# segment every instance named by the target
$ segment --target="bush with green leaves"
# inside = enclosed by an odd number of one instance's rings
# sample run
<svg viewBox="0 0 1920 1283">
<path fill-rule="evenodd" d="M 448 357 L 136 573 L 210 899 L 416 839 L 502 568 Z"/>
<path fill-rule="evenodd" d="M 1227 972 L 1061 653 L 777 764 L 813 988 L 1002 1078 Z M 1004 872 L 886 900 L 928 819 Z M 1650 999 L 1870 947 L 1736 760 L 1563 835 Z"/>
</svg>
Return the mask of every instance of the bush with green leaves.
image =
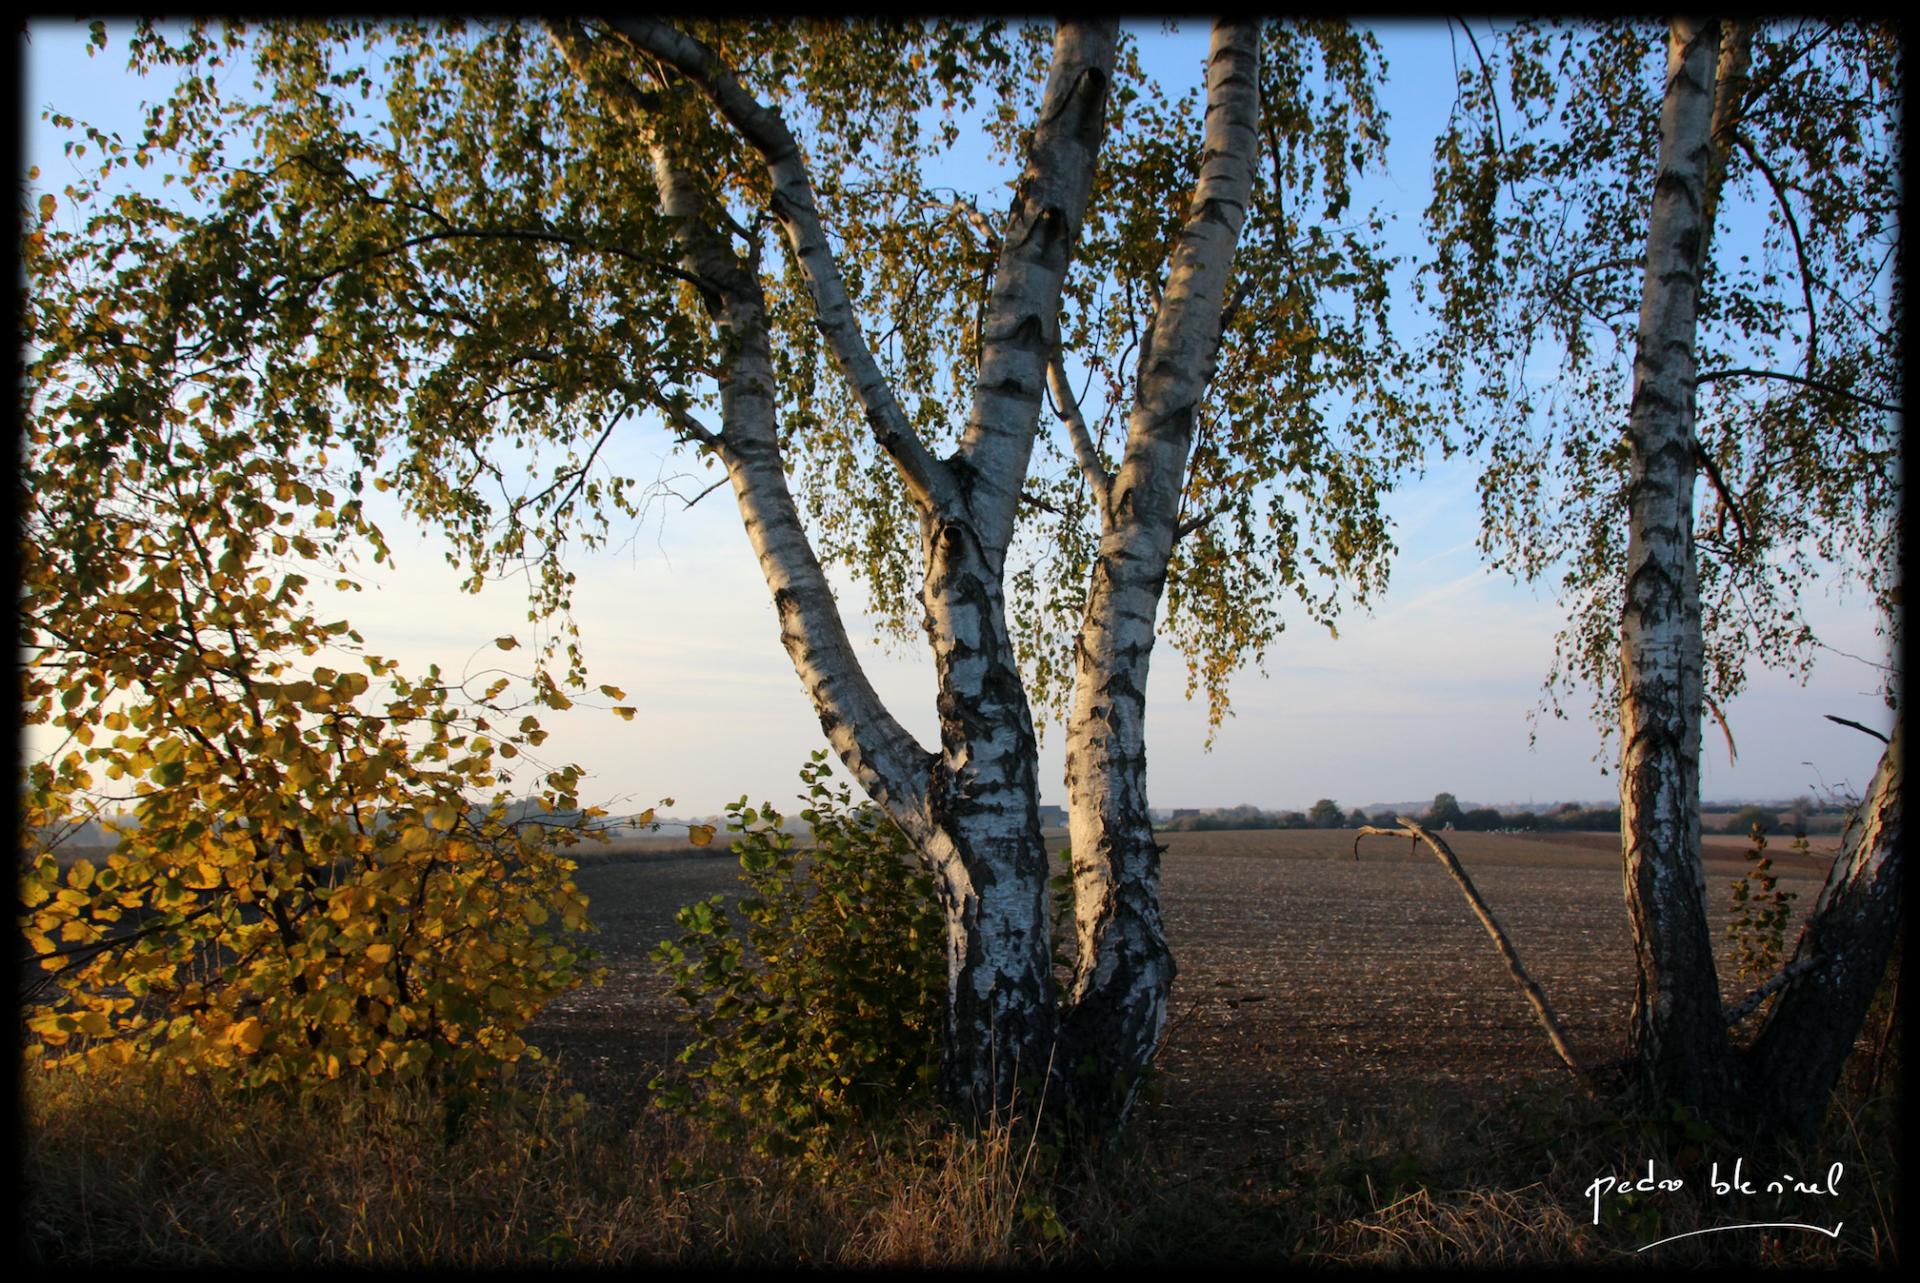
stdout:
<svg viewBox="0 0 1920 1283">
<path fill-rule="evenodd" d="M 1737 975 L 1765 979 L 1781 968 L 1786 956 L 1788 927 L 1796 892 L 1778 887 L 1778 878 L 1766 853 L 1767 841 L 1763 827 L 1755 822 L 1750 831 L 1751 848 L 1744 855 L 1749 864 L 1742 877 L 1732 882 L 1733 917 L 1727 931 L 1735 946 Z M 1796 839 L 1795 849 L 1806 850 L 1805 837 Z"/>
<path fill-rule="evenodd" d="M 659 1103 L 704 1118 L 724 1135 L 746 1138 L 759 1151 L 783 1157 L 815 1153 L 836 1125 L 933 1098 L 939 1062 L 946 973 L 943 919 L 931 884 L 905 835 L 871 802 L 853 806 L 847 785 L 832 786 L 826 753 L 819 752 L 800 770 L 807 801 L 799 816 L 812 830 L 812 845 L 804 850 L 769 803 L 752 809 L 744 797 L 727 808 L 745 892 L 731 908 L 720 894 L 684 908 L 676 915 L 683 934 L 655 950 L 694 1034 L 679 1058 L 691 1067 L 684 1080 L 655 1079 Z"/>
</svg>

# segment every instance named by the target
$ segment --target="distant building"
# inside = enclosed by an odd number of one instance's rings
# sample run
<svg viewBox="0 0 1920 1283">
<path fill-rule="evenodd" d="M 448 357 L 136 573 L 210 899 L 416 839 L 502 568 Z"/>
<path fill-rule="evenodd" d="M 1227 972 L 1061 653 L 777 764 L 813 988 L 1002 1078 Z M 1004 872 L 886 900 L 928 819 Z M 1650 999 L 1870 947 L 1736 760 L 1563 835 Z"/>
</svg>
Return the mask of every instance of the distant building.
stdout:
<svg viewBox="0 0 1920 1283">
<path fill-rule="evenodd" d="M 1050 804 L 1042 804 L 1038 806 L 1039 822 L 1042 827 L 1066 827 L 1069 821 L 1066 809 L 1062 806 Z"/>
</svg>

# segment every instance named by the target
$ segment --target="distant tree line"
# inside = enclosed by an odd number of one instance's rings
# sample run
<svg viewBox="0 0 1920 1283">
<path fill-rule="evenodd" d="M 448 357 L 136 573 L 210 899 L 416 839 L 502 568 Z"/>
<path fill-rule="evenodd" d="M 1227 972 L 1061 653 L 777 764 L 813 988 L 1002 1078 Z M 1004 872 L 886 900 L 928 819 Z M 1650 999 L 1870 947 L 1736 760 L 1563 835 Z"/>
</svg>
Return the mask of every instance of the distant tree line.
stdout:
<svg viewBox="0 0 1920 1283">
<path fill-rule="evenodd" d="M 1618 831 L 1621 819 L 1619 806 L 1586 806 L 1572 802 L 1560 803 L 1541 813 L 1526 809 L 1504 811 L 1490 807 L 1462 808 L 1452 793 L 1439 793 L 1424 813 L 1410 816 L 1429 828 L 1463 831 L 1515 831 L 1519 832 Z M 1393 808 L 1344 810 L 1333 799 L 1321 798 L 1305 812 L 1294 810 L 1269 811 L 1247 804 L 1176 815 L 1162 826 L 1165 832 L 1357 828 L 1367 824 L 1391 826 L 1401 817 Z M 1705 829 L 1744 836 L 1757 824 L 1765 834 L 1797 836 L 1840 832 L 1847 813 L 1845 806 L 1801 798 L 1783 808 L 1746 805 L 1716 825 L 1710 815 Z"/>
</svg>

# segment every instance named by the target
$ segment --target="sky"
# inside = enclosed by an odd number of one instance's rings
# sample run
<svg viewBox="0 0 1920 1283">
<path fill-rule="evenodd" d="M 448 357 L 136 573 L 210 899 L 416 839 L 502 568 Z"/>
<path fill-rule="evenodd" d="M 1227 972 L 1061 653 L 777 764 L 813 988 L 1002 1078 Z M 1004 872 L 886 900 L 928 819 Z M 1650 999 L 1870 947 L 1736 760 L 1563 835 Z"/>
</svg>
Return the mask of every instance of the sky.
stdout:
<svg viewBox="0 0 1920 1283">
<path fill-rule="evenodd" d="M 1549 581 L 1530 587 L 1486 568 L 1476 547 L 1478 508 L 1473 465 L 1453 460 L 1403 482 L 1391 502 L 1397 553 L 1389 587 L 1370 611 L 1347 609 L 1335 637 L 1295 613 L 1260 671 L 1244 670 L 1232 684 L 1233 712 L 1207 749 L 1206 703 L 1185 701 L 1185 663 L 1167 647 L 1158 652 L 1148 692 L 1148 783 L 1155 807 L 1255 806 L 1304 809 L 1321 796 L 1348 806 L 1427 799 L 1445 790 L 1469 805 L 1615 799 L 1608 745 L 1577 692 L 1562 719 L 1535 717 L 1563 614 Z M 630 723 L 584 701 L 566 713 L 543 711 L 544 760 L 585 766 L 584 800 L 622 814 L 671 796 L 678 816 L 711 815 L 742 794 L 785 807 L 797 790 L 796 770 L 825 739 L 780 644 L 773 608 L 726 488 L 690 508 L 666 498 L 595 553 L 573 554 L 576 618 L 593 681 L 618 685 L 640 714 Z M 1808 684 L 1761 670 L 1724 710 L 1739 748 L 1734 762 L 1711 724 L 1704 740 L 1701 792 L 1707 801 L 1787 798 L 1867 786 L 1880 744 L 1822 717 L 1834 713 L 1885 731 L 1890 722 L 1870 660 L 1886 658 L 1865 596 L 1813 591 L 1810 614 L 1824 649 Z M 403 671 L 483 669 L 501 657 L 491 641 L 506 632 L 531 640 L 522 588 L 511 580 L 465 595 L 440 543 L 397 512 L 374 510 L 397 558 L 393 569 L 360 566 L 365 592 L 316 594 L 323 619 L 332 605 L 366 637 L 369 650 L 400 661 Z M 120 56 L 85 56 L 86 24 L 35 20 L 25 55 L 26 163 L 42 169 L 39 190 L 58 190 L 73 170 L 60 133 L 39 118 L 47 108 L 132 135 L 140 99 L 165 91 L 126 72 Z M 1444 26 L 1404 20 L 1376 28 L 1389 64 L 1385 97 L 1392 137 L 1386 173 L 1363 191 L 1400 210 L 1396 236 L 1414 237 L 1427 196 L 1432 134 L 1451 106 L 1451 53 Z M 922 650 L 883 645 L 859 610 L 862 592 L 842 578 L 839 595 L 876 687 L 902 723 L 927 745 L 937 744 L 932 665 Z M 702 489 L 701 464 L 657 429 L 638 424 L 615 440 L 608 464 L 645 480 L 687 473 L 683 494 Z M 1150 66 L 1168 76 L 1193 76 L 1205 47 L 1205 26 L 1194 23 L 1169 40 L 1154 32 Z M 1062 729 L 1043 730 L 1041 801 L 1064 804 Z"/>
</svg>

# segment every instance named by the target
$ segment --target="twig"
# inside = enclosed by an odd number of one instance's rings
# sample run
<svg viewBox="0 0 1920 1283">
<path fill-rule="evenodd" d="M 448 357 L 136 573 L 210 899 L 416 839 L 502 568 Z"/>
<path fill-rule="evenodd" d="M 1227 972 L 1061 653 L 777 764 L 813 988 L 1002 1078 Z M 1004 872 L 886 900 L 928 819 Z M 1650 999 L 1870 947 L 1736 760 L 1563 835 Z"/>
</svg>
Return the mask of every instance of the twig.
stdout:
<svg viewBox="0 0 1920 1283">
<path fill-rule="evenodd" d="M 1904 413 L 1904 407 L 1859 394 L 1833 384 L 1781 371 L 1742 367 L 1710 371 L 1696 375 L 1696 386 L 1732 378 L 1753 378 L 1783 381 L 1889 413 Z"/>
<path fill-rule="evenodd" d="M 1823 715 L 1825 719 L 1860 731 L 1884 743 L 1889 743 L 1888 737 L 1859 722 L 1833 715 Z"/>
<path fill-rule="evenodd" d="M 1731 492 L 1714 458 L 1710 455 L 1702 444 L 1695 441 L 1695 456 L 1697 461 L 1705 470 L 1721 501 L 1722 511 L 1732 516 L 1736 530 L 1738 551 L 1745 552 L 1749 541 L 1747 529 L 1736 499 Z"/>
<path fill-rule="evenodd" d="M 1593 1081 L 1572 1050 L 1565 1033 L 1544 992 L 1523 966 L 1509 938 L 1479 894 L 1457 858 L 1445 842 L 1411 819 L 1401 818 L 1399 829 L 1371 826 L 1360 828 L 1355 839 L 1356 855 L 1359 838 L 1369 835 L 1394 836 L 1409 835 L 1425 841 L 1462 891 L 1475 914 L 1494 941 L 1510 972 L 1535 1010 L 1555 1050 L 1590 1097 L 1597 1094 Z"/>
</svg>

